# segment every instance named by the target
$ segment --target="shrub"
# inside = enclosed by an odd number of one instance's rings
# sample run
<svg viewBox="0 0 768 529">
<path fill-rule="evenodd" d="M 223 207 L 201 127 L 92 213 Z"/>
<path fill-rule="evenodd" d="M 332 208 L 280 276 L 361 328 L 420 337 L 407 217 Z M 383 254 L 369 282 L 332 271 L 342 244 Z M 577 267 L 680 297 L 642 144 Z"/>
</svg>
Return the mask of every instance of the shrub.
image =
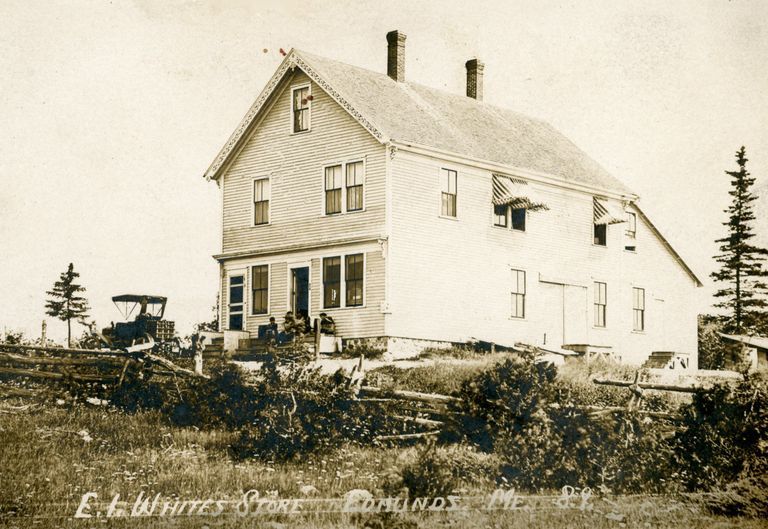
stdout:
<svg viewBox="0 0 768 529">
<path fill-rule="evenodd" d="M 417 456 L 400 468 L 400 483 L 406 488 L 411 497 L 444 497 L 459 490 L 460 485 L 470 483 L 476 487 L 481 481 L 491 481 L 498 467 L 498 462 L 484 454 L 479 453 L 471 447 L 466 445 L 457 445 L 446 447 L 439 446 L 434 442 L 430 442 L 418 449 Z"/>
<path fill-rule="evenodd" d="M 301 454 L 321 451 L 338 446 L 340 442 L 369 443 L 377 433 L 386 432 L 393 412 L 382 409 L 384 404 L 376 406 L 365 405 L 353 398 L 353 390 L 346 375 L 341 371 L 329 376 L 321 374 L 319 369 L 296 364 L 279 370 L 274 363 L 265 363 L 256 375 L 254 391 L 256 396 L 248 422 L 241 430 L 237 442 L 232 445 L 232 454 L 237 457 L 259 456 L 281 460 L 291 459 Z"/>
<path fill-rule="evenodd" d="M 762 475 L 743 479 L 730 484 L 723 490 L 704 496 L 704 503 L 708 510 L 715 514 L 730 516 L 743 516 L 764 519 L 768 518 L 768 476 Z"/>
<path fill-rule="evenodd" d="M 712 390 L 695 394 L 691 404 L 683 407 L 683 429 L 676 435 L 678 461 L 689 489 L 710 488 L 721 488 L 729 483 L 752 476 L 768 473 L 768 382 L 764 375 L 755 374 L 747 377 L 733 388 L 727 385 L 715 385 Z"/>
<path fill-rule="evenodd" d="M 672 445 L 668 440 L 667 425 L 659 421 L 651 421 L 632 413 L 593 416 L 581 408 L 581 403 L 556 403 L 563 389 L 556 379 L 556 371 L 550 364 L 536 363 L 534 357 L 526 357 L 522 361 L 508 360 L 497 364 L 463 385 L 459 411 L 467 415 L 458 424 L 458 435 L 462 435 L 483 449 L 496 451 L 501 460 L 501 472 L 505 479 L 520 488 L 529 490 L 556 489 L 565 485 L 582 486 L 602 485 L 616 492 L 653 492 L 663 490 L 669 485 Z"/>
</svg>

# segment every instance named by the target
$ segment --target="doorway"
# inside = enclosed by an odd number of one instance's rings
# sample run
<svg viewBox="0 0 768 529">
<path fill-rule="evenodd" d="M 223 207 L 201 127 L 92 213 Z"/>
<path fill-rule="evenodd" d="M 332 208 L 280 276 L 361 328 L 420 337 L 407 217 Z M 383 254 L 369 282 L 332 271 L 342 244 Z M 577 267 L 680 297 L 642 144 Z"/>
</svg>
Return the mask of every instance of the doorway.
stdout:
<svg viewBox="0 0 768 529">
<path fill-rule="evenodd" d="M 305 321 L 309 321 L 309 266 L 291 268 L 291 309 L 296 317 L 303 317 Z"/>
<path fill-rule="evenodd" d="M 244 275 L 229 276 L 228 328 L 230 330 L 243 330 L 244 302 Z"/>
</svg>

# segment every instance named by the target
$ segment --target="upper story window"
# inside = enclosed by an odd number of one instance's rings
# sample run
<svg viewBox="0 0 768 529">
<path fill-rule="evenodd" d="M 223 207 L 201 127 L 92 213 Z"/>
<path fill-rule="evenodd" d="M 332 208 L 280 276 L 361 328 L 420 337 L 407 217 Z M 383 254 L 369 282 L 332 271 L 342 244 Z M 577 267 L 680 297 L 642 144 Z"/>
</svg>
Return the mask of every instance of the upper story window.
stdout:
<svg viewBox="0 0 768 529">
<path fill-rule="evenodd" d="M 594 233 L 593 244 L 601 246 L 607 246 L 607 224 L 594 224 Z"/>
<path fill-rule="evenodd" d="M 310 127 L 310 107 L 312 98 L 309 85 L 292 89 L 292 130 L 294 133 L 308 131 Z"/>
<path fill-rule="evenodd" d="M 504 205 L 494 205 L 494 225 L 501 227 L 508 227 L 508 206 Z"/>
<path fill-rule="evenodd" d="M 324 211 L 326 215 L 330 215 L 363 210 L 364 206 L 364 161 L 356 161 L 324 167 L 324 178 L 325 200 Z"/>
<path fill-rule="evenodd" d="M 254 180 L 253 187 L 254 217 L 254 225 L 268 224 L 269 222 L 270 184 L 269 177 Z"/>
<path fill-rule="evenodd" d="M 269 272 L 269 265 L 252 266 L 252 279 L 251 283 L 252 295 L 252 314 L 268 314 Z"/>
<path fill-rule="evenodd" d="M 526 275 L 525 271 L 512 269 L 511 308 L 511 317 L 516 318 L 525 318 L 525 313 L 526 280 Z"/>
<path fill-rule="evenodd" d="M 607 284 L 602 282 L 594 282 L 594 327 L 606 327 L 607 299 Z"/>
<path fill-rule="evenodd" d="M 342 165 L 333 165 L 325 168 L 325 215 L 341 213 L 342 209 Z"/>
<path fill-rule="evenodd" d="M 511 225 L 513 230 L 521 231 L 525 231 L 526 227 L 526 223 L 527 211 L 525 208 L 511 208 L 511 214 L 510 212 L 511 221 Z"/>
<path fill-rule="evenodd" d="M 347 193 L 346 208 L 347 211 L 357 211 L 363 209 L 363 162 L 360 161 L 346 164 L 346 195 Z"/>
<path fill-rule="evenodd" d="M 643 331 L 645 327 L 645 290 L 642 288 L 633 287 L 633 331 Z"/>
<path fill-rule="evenodd" d="M 457 215 L 457 171 L 448 169 L 440 169 L 441 201 L 441 216 L 455 218 Z"/>
<path fill-rule="evenodd" d="M 636 214 L 632 212 L 627 212 L 627 227 L 625 232 L 626 238 L 625 249 L 629 251 L 636 251 L 636 241 L 637 219 Z"/>
</svg>

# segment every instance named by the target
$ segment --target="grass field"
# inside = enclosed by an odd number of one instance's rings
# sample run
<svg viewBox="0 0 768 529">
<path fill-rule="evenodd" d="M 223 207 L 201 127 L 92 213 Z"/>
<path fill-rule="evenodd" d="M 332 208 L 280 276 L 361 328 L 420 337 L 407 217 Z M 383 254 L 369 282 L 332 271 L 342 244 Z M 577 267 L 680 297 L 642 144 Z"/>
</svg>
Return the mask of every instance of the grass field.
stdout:
<svg viewBox="0 0 768 529">
<path fill-rule="evenodd" d="M 228 510 L 219 517 L 189 516 L 173 518 L 111 519 L 100 518 L 78 519 L 73 517 L 84 493 L 97 492 L 99 501 L 109 502 L 116 494 L 132 502 L 139 493 L 189 500 L 231 500 L 234 507 L 245 491 L 254 489 L 283 498 L 323 498 L 340 500 L 351 489 L 366 489 L 379 498 L 384 494 L 378 489 L 403 464 L 414 459 L 417 449 L 345 446 L 323 456 L 313 456 L 285 464 L 258 461 L 234 462 L 226 453 L 231 434 L 173 427 L 157 414 L 145 413 L 130 415 L 104 408 L 64 407 L 46 404 L 26 409 L 13 409 L 7 401 L 0 416 L 0 527 L 158 527 L 324 527 L 473 527 L 508 528 L 568 526 L 594 529 L 626 527 L 765 527 L 761 521 L 710 516 L 695 503 L 672 497 L 620 497 L 607 501 L 594 497 L 590 511 L 557 507 L 553 498 L 523 499 L 520 510 L 506 511 L 408 512 L 400 515 L 320 513 L 292 515 L 249 515 L 243 519 Z M 489 495 L 495 487 L 492 475 L 483 480 L 475 475 L 461 482 L 456 494 L 463 498 Z"/>
</svg>

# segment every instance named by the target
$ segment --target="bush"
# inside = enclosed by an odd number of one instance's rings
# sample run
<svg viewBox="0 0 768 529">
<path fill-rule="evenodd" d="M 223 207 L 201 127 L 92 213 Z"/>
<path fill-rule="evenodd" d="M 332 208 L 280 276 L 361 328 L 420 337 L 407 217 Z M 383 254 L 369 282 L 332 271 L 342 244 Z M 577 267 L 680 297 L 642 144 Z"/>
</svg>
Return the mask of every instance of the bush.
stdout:
<svg viewBox="0 0 768 529">
<path fill-rule="evenodd" d="M 458 445 L 446 447 L 439 446 L 433 441 L 418 449 L 416 458 L 403 466 L 400 471 L 400 482 L 408 491 L 410 497 L 444 497 L 459 490 L 460 486 L 465 483 L 470 483 L 477 487 L 479 482 L 491 480 L 498 466 L 496 461 L 466 445 Z"/>
<path fill-rule="evenodd" d="M 728 485 L 723 491 L 719 491 L 704 497 L 704 503 L 708 510 L 714 514 L 730 516 L 743 516 L 764 519 L 768 518 L 768 476 L 763 475 L 743 479 Z"/>
<path fill-rule="evenodd" d="M 759 476 L 768 472 L 768 382 L 764 375 L 756 374 L 745 378 L 734 387 L 726 385 L 715 385 L 711 391 L 695 393 L 692 404 L 683 407 L 683 428 L 676 436 L 678 462 L 682 470 L 686 485 L 692 490 L 703 488 L 721 488 L 729 483 L 753 476 Z"/>
<path fill-rule="evenodd" d="M 465 416 L 454 435 L 463 436 L 484 450 L 494 450 L 501 459 L 501 473 L 507 481 L 527 490 L 558 489 L 564 485 L 583 486 L 604 486 L 616 492 L 657 492 L 669 486 L 672 445 L 668 440 L 667 425 L 659 421 L 649 421 L 636 414 L 629 413 L 594 416 L 581 409 L 582 402 L 557 402 L 564 390 L 556 378 L 556 369 L 549 364 L 537 363 L 532 356 L 519 361 L 509 360 L 497 364 L 463 385 L 459 410 Z"/>
<path fill-rule="evenodd" d="M 329 376 L 321 374 L 319 368 L 312 369 L 297 364 L 280 370 L 274 363 L 265 363 L 256 375 L 254 391 L 256 396 L 248 423 L 241 429 L 238 441 L 232 445 L 232 454 L 238 458 L 253 456 L 265 457 L 280 460 L 287 460 L 303 454 L 331 449 L 343 442 L 370 443 L 378 433 L 390 433 L 392 410 L 384 410 L 384 404 L 373 406 L 364 404 L 355 399 L 347 376 L 341 371 Z"/>
</svg>

